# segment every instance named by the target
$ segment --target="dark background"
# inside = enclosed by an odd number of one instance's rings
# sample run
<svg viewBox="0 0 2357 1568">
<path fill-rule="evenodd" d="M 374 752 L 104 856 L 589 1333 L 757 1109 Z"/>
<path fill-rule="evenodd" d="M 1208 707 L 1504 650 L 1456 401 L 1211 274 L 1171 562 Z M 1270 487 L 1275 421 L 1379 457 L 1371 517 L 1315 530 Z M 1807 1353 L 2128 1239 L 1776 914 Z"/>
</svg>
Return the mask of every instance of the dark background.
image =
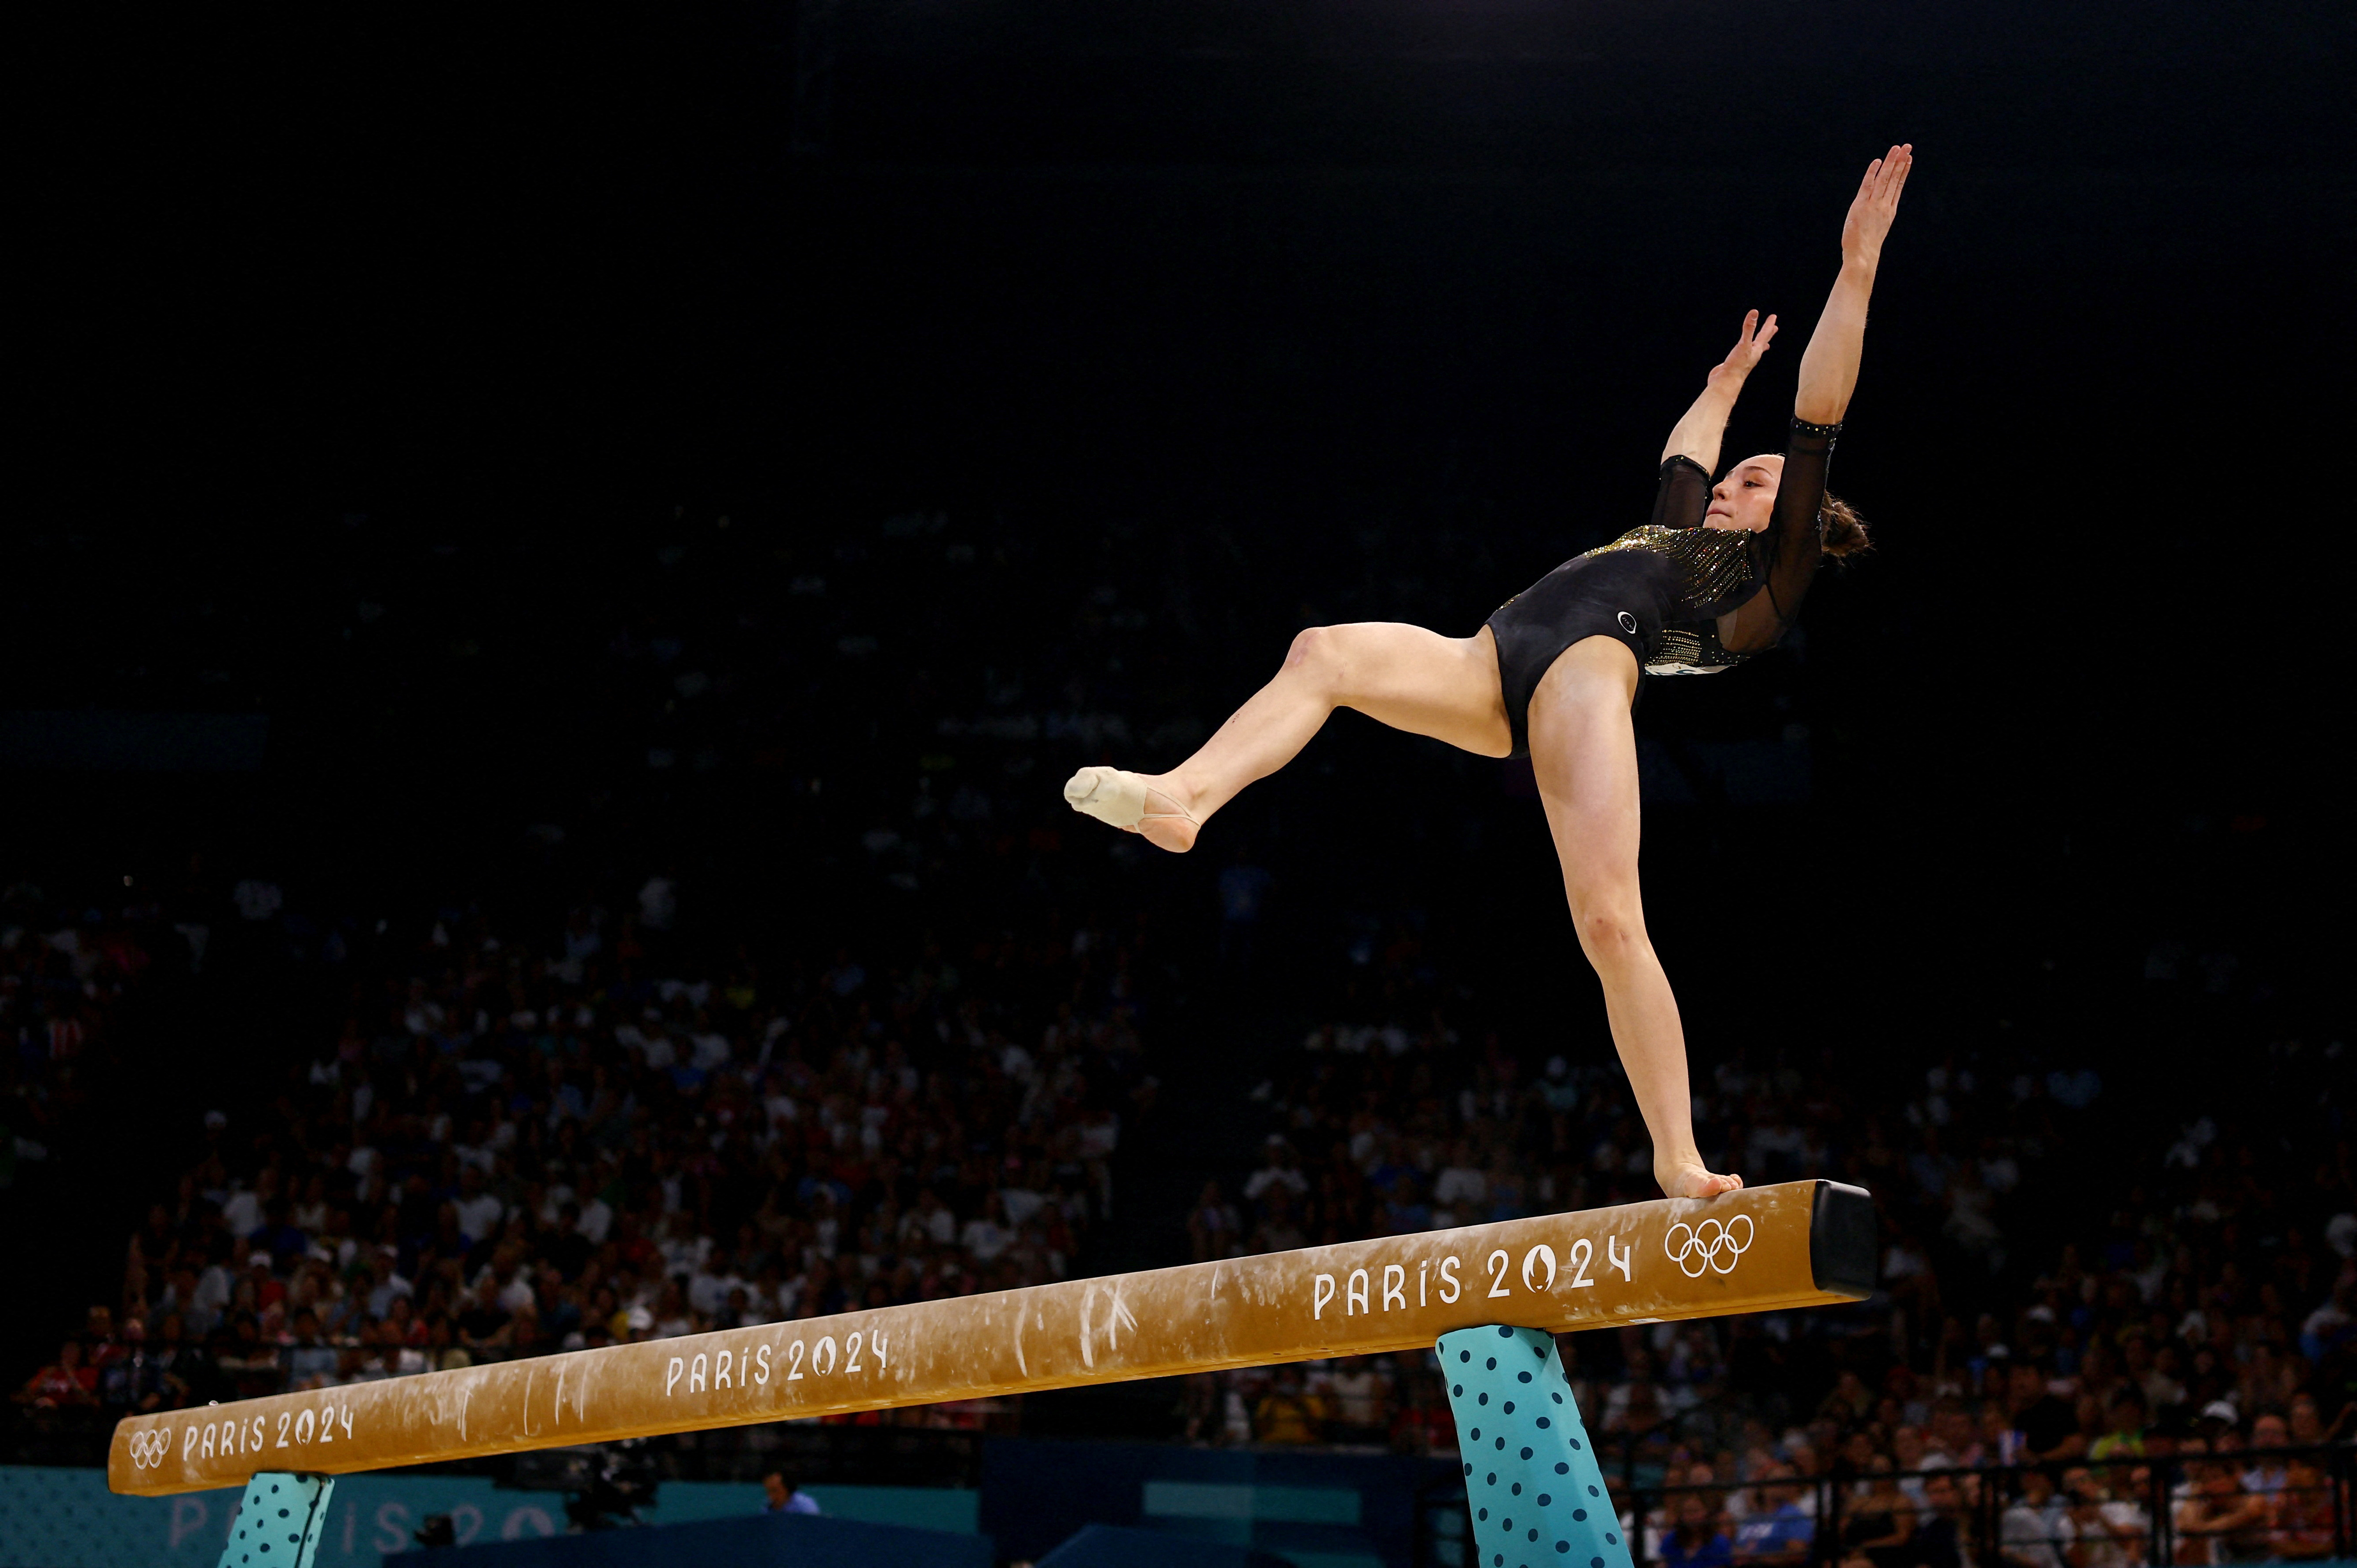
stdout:
<svg viewBox="0 0 2357 1568">
<path fill-rule="evenodd" d="M 0 711 L 266 714 L 259 769 L 97 768 L 50 754 L 3 758 L 8 873 L 68 899 L 271 876 L 322 919 L 477 903 L 527 914 L 673 865 L 690 921 L 791 947 L 853 934 L 888 945 L 978 910 L 1082 898 L 1159 922 L 1178 954 L 1211 952 L 1213 877 L 1232 843 L 1273 872 L 1276 933 L 1251 987 L 1180 962 L 1181 1104 L 1215 1105 L 1306 975 L 1386 921 L 1414 923 L 1468 1005 L 1536 1051 L 1609 1049 L 1534 806 L 1511 770 L 1340 718 L 1297 768 L 1239 804 L 1190 861 L 1142 857 L 1063 812 L 1055 784 L 1080 760 L 1168 767 L 1318 620 L 1401 618 L 1459 634 L 1554 563 L 1642 519 L 1659 444 L 1749 306 L 1781 312 L 1786 332 L 1737 417 L 1728 455 L 1774 442 L 1859 169 L 1893 139 L 1918 148 L 1835 482 L 1878 527 L 1878 553 L 1819 587 L 1799 645 L 1736 675 L 1648 691 L 1649 905 L 1700 1054 L 1798 1039 L 1893 1073 L 2000 1030 L 2119 1069 L 2118 1114 L 2190 1114 L 2215 1073 L 2199 1019 L 2138 1010 L 2136 984 L 2158 954 L 2224 953 L 2242 1000 L 2297 1032 L 2333 1029 L 2342 800 L 2324 764 L 2344 707 L 2325 684 L 2343 599 L 2351 214 L 2345 5 L 807 5 L 497 15 L 449 5 L 240 16 L 77 9 L 31 19 L 20 178 L 12 520 L 0 542 Z M 199 1103 L 234 1100 L 333 1018 L 332 983 L 229 940 L 207 974 L 157 982 L 126 1019 L 102 1161 L 8 1223 L 56 1264 L 57 1299 L 9 1303 L 46 1322 L 88 1297 Z M 858 842 L 909 797 L 988 768 L 1012 846 L 891 884 Z M 1132 740 L 955 741 L 953 727 L 1008 708 L 1123 714 Z"/>
</svg>

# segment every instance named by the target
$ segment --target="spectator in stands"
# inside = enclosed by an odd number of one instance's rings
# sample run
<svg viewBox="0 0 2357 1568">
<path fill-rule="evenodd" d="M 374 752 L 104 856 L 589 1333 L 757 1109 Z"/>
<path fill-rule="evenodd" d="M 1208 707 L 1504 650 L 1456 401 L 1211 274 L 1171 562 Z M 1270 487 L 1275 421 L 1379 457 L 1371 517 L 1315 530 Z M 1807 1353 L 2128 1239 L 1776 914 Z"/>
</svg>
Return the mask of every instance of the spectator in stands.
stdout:
<svg viewBox="0 0 2357 1568">
<path fill-rule="evenodd" d="M 2122 1386 L 2110 1402 L 2106 1431 L 2089 1446 L 2088 1456 L 2097 1462 L 2144 1455 L 2147 1412 L 2142 1393 L 2132 1383 Z"/>
<path fill-rule="evenodd" d="M 505 1205 L 499 1197 L 485 1190 L 485 1174 L 479 1165 L 468 1164 L 460 1168 L 455 1210 L 458 1230 L 470 1244 L 479 1244 L 494 1238 L 505 1215 Z"/>
<path fill-rule="evenodd" d="M 2118 1466 L 2098 1474 L 2107 1495 L 2099 1508 L 2113 1541 L 2118 1547 L 2128 1568 L 2140 1568 L 2151 1559 L 2152 1517 L 2144 1501 L 2152 1495 L 2152 1472 L 2148 1465 Z"/>
<path fill-rule="evenodd" d="M 2112 1544 L 2110 1524 L 2104 1509 L 2111 1499 L 2103 1477 L 2084 1466 L 2071 1466 L 2061 1471 L 2059 1498 L 2073 1538 L 2079 1542 L 2082 1557 L 2095 1562 L 2116 1563 L 2120 1556 Z"/>
<path fill-rule="evenodd" d="M 1765 1469 L 1754 1489 L 1756 1500 L 1732 1538 L 1733 1561 L 1759 1568 L 1796 1568 L 1808 1559 L 1815 1532 L 1814 1520 L 1799 1504 L 1792 1466 L 1771 1462 Z"/>
<path fill-rule="evenodd" d="M 801 1490 L 796 1483 L 780 1471 L 770 1471 L 761 1478 L 765 1498 L 764 1512 L 778 1514 L 821 1515 L 823 1511 L 815 1499 Z"/>
<path fill-rule="evenodd" d="M 1656 1505 L 1640 1518 L 1623 1516 L 1625 1521 L 1640 1541 L 1636 1555 L 1648 1561 L 1660 1555 L 1663 1540 L 1675 1527 L 1675 1506 L 1682 1487 L 1689 1484 L 1689 1469 L 1679 1454 L 1674 1455 L 1662 1473 L 1663 1492 L 1654 1499 Z"/>
<path fill-rule="evenodd" d="M 1870 1564 L 1872 1568 L 1906 1568 L 1901 1555 L 1915 1532 L 1916 1507 L 1892 1478 L 1890 1460 L 1878 1454 L 1870 1454 L 1867 1461 L 1867 1478 L 1860 1484 L 1866 1488 L 1849 1503 L 1843 1519 L 1841 1543 L 1846 1563 Z"/>
<path fill-rule="evenodd" d="M 1295 1220 L 1295 1205 L 1292 1191 L 1280 1186 L 1268 1190 L 1263 1201 L 1265 1218 L 1255 1229 L 1244 1250 L 1255 1254 L 1292 1251 L 1308 1245 L 1308 1237 Z"/>
<path fill-rule="evenodd" d="M 1889 1441 L 1893 1467 L 1899 1474 L 1898 1487 L 1920 1511 L 1928 1511 L 1929 1504 L 1922 1491 L 1921 1472 L 1945 1466 L 1945 1455 L 1931 1454 L 1919 1426 L 1902 1423 L 1892 1431 Z"/>
<path fill-rule="evenodd" d="M 1452 1146 L 1449 1164 L 1438 1173 L 1431 1192 L 1437 1216 L 1445 1209 L 1453 1224 L 1468 1224 L 1487 1215 L 1488 1184 L 1470 1140 L 1460 1139 Z"/>
<path fill-rule="evenodd" d="M 2283 1416 L 2271 1412 L 2262 1413 L 2252 1423 L 2249 1447 L 2249 1460 L 2239 1477 L 2244 1492 L 2253 1496 L 2271 1498 L 2282 1492 L 2288 1481 L 2287 1467 L 2281 1452 L 2289 1443 L 2288 1426 Z"/>
<path fill-rule="evenodd" d="M 2245 1494 L 2231 1463 L 2212 1457 L 2188 1464 L 2188 1494 L 2175 1503 L 2176 1561 L 2191 1568 L 2209 1568 L 2243 1560 L 2261 1540 L 2269 1520 L 2266 1500 Z"/>
<path fill-rule="evenodd" d="M 1931 1513 L 1918 1520 L 1914 1534 L 1901 1551 L 1901 1559 L 1914 1568 L 1971 1568 L 1971 1527 L 1963 1487 L 1954 1475 L 1938 1473 L 1926 1480 L 1924 1488 Z"/>
<path fill-rule="evenodd" d="M 2060 1396 L 2050 1385 L 2050 1369 L 2029 1361 L 2016 1361 L 2007 1371 L 2007 1395 L 2014 1431 L 2019 1432 L 2023 1452 L 2032 1460 L 2048 1462 L 2077 1456 L 2084 1447 L 2072 1402 Z"/>
<path fill-rule="evenodd" d="M 96 1372 L 85 1364 L 81 1342 L 70 1338 L 62 1343 L 57 1360 L 37 1370 L 12 1398 L 19 1404 L 45 1410 L 97 1406 Z"/>
<path fill-rule="evenodd" d="M 920 1189 L 916 1202 L 904 1212 L 900 1227 L 902 1241 L 931 1245 L 936 1248 L 949 1246 L 955 1240 L 957 1229 L 954 1215 L 942 1200 L 932 1187 L 925 1186 Z"/>
<path fill-rule="evenodd" d="M 2335 1541 L 2334 1491 L 2325 1469 L 2314 1457 L 2303 1455 L 2287 1461 L 2285 1485 L 2272 1496 L 2267 1544 L 2271 1555 L 2289 1562 L 2325 1559 L 2332 1555 Z"/>
<path fill-rule="evenodd" d="M 996 1262 L 1015 1240 L 1015 1233 L 1008 1221 L 1003 1195 L 994 1190 L 985 1196 L 982 1211 L 962 1228 L 959 1237 L 963 1246 L 978 1262 L 986 1265 Z"/>
<path fill-rule="evenodd" d="M 1297 1198 L 1305 1196 L 1308 1188 L 1308 1177 L 1299 1169 L 1298 1157 L 1290 1142 L 1280 1133 L 1272 1133 L 1266 1141 L 1264 1165 L 1246 1180 L 1243 1191 L 1246 1202 L 1261 1205 L 1271 1191 L 1282 1189 Z"/>
<path fill-rule="evenodd" d="M 1813 1484 L 1830 1475 L 1831 1453 L 1798 1434 L 1789 1434 L 1781 1450 L 1796 1481 L 1794 1489 L 1796 1504 L 1813 1520 L 1816 1516 L 1819 1504 L 1818 1487 Z M 1811 1429 L 1818 1436 L 1827 1435 L 1830 1430 L 1822 1423 Z"/>
<path fill-rule="evenodd" d="M 1383 1443 L 1390 1424 L 1388 1369 L 1379 1369 L 1372 1358 L 1361 1356 L 1344 1359 L 1337 1363 L 1326 1385 L 1333 1413 L 1328 1434 L 1332 1441 L 1353 1444 Z"/>
<path fill-rule="evenodd" d="M 1609 1389 L 1598 1427 L 1603 1433 L 1640 1434 L 1657 1429 L 1665 1419 L 1659 1388 L 1652 1380 L 1653 1363 L 1651 1352 L 1639 1348 L 1626 1357 L 1624 1377 Z"/>
<path fill-rule="evenodd" d="M 1297 1369 L 1287 1366 L 1276 1371 L 1268 1392 L 1262 1398 L 1254 1412 L 1253 1434 L 1258 1442 L 1273 1444 L 1306 1444 L 1321 1440 L 1326 1414 L 1323 1401 L 1305 1390 L 1303 1378 Z"/>
<path fill-rule="evenodd" d="M 1219 1181 L 1207 1182 L 1187 1220 L 1193 1261 L 1201 1262 L 1238 1255 L 1241 1250 L 1241 1219 L 1233 1206 L 1225 1201 Z"/>
<path fill-rule="evenodd" d="M 1844 1369 L 1837 1374 L 1833 1388 L 1819 1404 L 1820 1416 L 1835 1421 L 1837 1427 L 1846 1427 L 1865 1420 L 1873 1407 L 1874 1400 L 1855 1369 Z"/>
<path fill-rule="evenodd" d="M 2357 1406 L 2345 1406 L 2329 1431 L 2321 1421 L 2319 1405 L 2313 1395 L 2304 1392 L 2296 1396 L 2289 1404 L 2288 1438 L 2294 1445 L 2304 1447 L 2319 1446 L 2332 1440 Z"/>
<path fill-rule="evenodd" d="M 340 1359 L 338 1350 L 320 1342 L 317 1315 L 307 1306 L 295 1314 L 285 1361 L 290 1390 L 310 1390 L 327 1386 L 335 1380 Z"/>
<path fill-rule="evenodd" d="M 2056 1500 L 2056 1488 L 2051 1476 L 2040 1467 L 2022 1472 L 2020 1495 L 2006 1509 L 2000 1522 L 1999 1550 L 2007 1568 L 2065 1568 L 2066 1561 L 2074 1568 L 2082 1568 L 2072 1551 L 2075 1540 L 2066 1509 Z"/>
<path fill-rule="evenodd" d="M 1719 1523 L 1708 1495 L 1691 1491 L 1679 1496 L 1674 1507 L 1674 1527 L 1662 1538 L 1660 1549 L 1663 1568 L 1730 1568 L 1735 1557 L 1733 1541 Z"/>
<path fill-rule="evenodd" d="M 186 1402 L 189 1397 L 181 1320 L 175 1315 L 164 1315 L 152 1339 L 143 1334 L 136 1337 L 129 1355 L 115 1361 L 100 1375 L 101 1398 L 112 1409 L 124 1412 L 146 1413 Z"/>
<path fill-rule="evenodd" d="M 1406 1392 L 1391 1427 L 1390 1437 L 1394 1450 L 1408 1454 L 1454 1456 L 1458 1447 L 1453 1412 L 1434 1378 L 1420 1371 L 1406 1379 Z"/>
</svg>

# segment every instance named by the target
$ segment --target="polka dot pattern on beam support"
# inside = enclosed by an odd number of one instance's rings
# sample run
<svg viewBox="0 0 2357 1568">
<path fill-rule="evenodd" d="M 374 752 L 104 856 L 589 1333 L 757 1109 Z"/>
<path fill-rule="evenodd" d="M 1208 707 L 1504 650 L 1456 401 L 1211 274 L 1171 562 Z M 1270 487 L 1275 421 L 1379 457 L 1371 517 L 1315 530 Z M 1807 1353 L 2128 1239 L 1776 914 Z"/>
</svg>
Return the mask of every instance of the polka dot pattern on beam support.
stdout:
<svg viewBox="0 0 2357 1568">
<path fill-rule="evenodd" d="M 1492 1326 L 1452 1331 L 1440 1337 L 1437 1347 L 1458 1433 L 1479 1568 L 1631 1568 L 1631 1556 L 1605 1489 L 1604 1479 L 1550 1335 L 1539 1330 Z"/>
<path fill-rule="evenodd" d="M 312 1568 L 325 1530 L 335 1484 L 333 1477 L 282 1472 L 262 1472 L 251 1477 L 230 1526 L 228 1541 L 220 1561 L 220 1568 Z"/>
</svg>

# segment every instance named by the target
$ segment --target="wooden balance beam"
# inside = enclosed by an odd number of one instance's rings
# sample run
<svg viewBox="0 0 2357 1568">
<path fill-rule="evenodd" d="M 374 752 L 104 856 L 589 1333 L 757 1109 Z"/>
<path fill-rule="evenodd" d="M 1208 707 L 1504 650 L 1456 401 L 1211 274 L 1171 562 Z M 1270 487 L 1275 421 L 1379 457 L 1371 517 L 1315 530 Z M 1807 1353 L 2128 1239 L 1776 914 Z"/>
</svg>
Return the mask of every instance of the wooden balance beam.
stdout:
<svg viewBox="0 0 2357 1568">
<path fill-rule="evenodd" d="M 1428 1349 L 1451 1331 L 1503 1326 L 1548 1333 L 1817 1305 L 1860 1299 L 1873 1289 L 1877 1252 L 1872 1199 L 1861 1190 L 1820 1181 L 1768 1186 L 1706 1200 L 1662 1200 L 1024 1288 L 509 1361 L 127 1418 L 112 1437 L 108 1482 L 116 1493 L 153 1496 L 244 1485 L 259 1473 L 323 1477 L 548 1447 L 1332 1357 Z"/>
</svg>

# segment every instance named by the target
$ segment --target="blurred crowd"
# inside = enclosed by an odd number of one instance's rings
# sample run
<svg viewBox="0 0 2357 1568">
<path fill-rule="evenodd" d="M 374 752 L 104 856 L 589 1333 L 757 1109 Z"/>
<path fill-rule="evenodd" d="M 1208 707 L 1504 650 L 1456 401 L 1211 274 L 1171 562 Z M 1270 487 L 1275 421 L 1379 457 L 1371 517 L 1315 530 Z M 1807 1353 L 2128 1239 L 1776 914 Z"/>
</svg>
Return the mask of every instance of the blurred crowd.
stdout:
<svg viewBox="0 0 2357 1568">
<path fill-rule="evenodd" d="M 38 889 L 21 883 L 0 894 L 0 1037 L 7 1046 L 0 1065 L 0 1194 L 16 1187 L 19 1165 L 46 1163 L 56 1130 L 80 1114 L 90 1098 L 83 1066 L 90 1054 L 105 1050 L 107 1022 L 126 986 L 135 983 L 151 962 L 140 929 L 153 923 L 158 911 L 141 905 L 113 915 L 99 909 L 58 912 L 46 908 Z"/>
<path fill-rule="evenodd" d="M 1643 1539 L 1645 1557 L 1679 1568 L 1706 1564 L 1835 1562 L 1845 1568 L 2133 1568 L 2160 1561 L 2185 1564 L 2318 1560 L 2341 1555 L 2350 1488 L 2346 1447 L 2333 1453 L 2315 1397 L 2305 1393 L 2245 1423 L 2226 1402 L 2217 1402 L 2192 1422 L 2122 1423 L 2090 1443 L 2073 1432 L 2042 1454 L 2031 1445 L 2059 1431 L 2047 1406 L 2065 1402 L 2059 1380 L 2023 1367 L 2007 1398 L 1980 1405 L 1976 1420 L 1953 1422 L 1961 1441 L 1945 1440 L 1937 1409 L 1926 1423 L 1892 1428 L 1886 1447 L 1873 1426 L 1823 1420 L 1780 1444 L 1756 1430 L 1747 1449 L 1706 1455 L 1681 1444 L 1657 1489 L 1626 1504 L 1624 1520 Z"/>
<path fill-rule="evenodd" d="M 1676 1564 L 1841 1560 L 1847 1568 L 2132 1568 L 2153 1561 L 2157 1519 L 2179 1563 L 2330 1556 L 2357 1426 L 2357 1228 L 2348 1141 L 2333 1122 L 2351 1077 L 2341 1046 L 2280 1042 L 2244 1061 L 2237 1089 L 2204 1101 L 2211 1113 L 2119 1142 L 2099 1072 L 2039 1069 L 1994 1051 L 1921 1070 L 1908 1099 L 1882 1098 L 1833 1060 L 1724 1061 L 1696 1083 L 1706 1156 L 1756 1182 L 1823 1175 L 1875 1193 L 1885 1239 L 1881 1290 L 1862 1306 L 1565 1336 L 1561 1349 L 1634 1533 L 1642 1525 L 1648 1555 Z M 1533 1073 L 1494 1039 L 1469 1047 L 1437 1012 L 1419 1024 L 1334 1024 L 1315 1029 L 1254 1098 L 1268 1128 L 1262 1162 L 1241 1184 L 1206 1183 L 1189 1219 L 1199 1259 L 1648 1197 L 1649 1151 L 1613 1068 L 1550 1059 Z M 1453 1454 L 1455 1437 L 1427 1357 L 1208 1375 L 1190 1391 L 1189 1434 L 1218 1441 L 1376 1443 Z M 2256 1106 L 2274 1124 L 2233 1120 Z"/>
<path fill-rule="evenodd" d="M 1153 1097 L 1126 1004 L 1136 941 L 1087 928 L 983 940 L 952 955 L 931 943 L 913 966 L 871 975 L 849 951 L 770 976 L 748 960 L 707 966 L 667 960 L 673 890 L 656 876 L 619 918 L 585 906 L 544 942 L 500 937 L 456 913 L 435 921 L 410 963 L 378 977 L 372 1004 L 296 1069 L 259 1125 L 209 1112 L 205 1152 L 127 1241 L 120 1305 L 91 1307 L 85 1331 L 19 1391 L 19 1402 L 48 1409 L 151 1410 L 1039 1283 L 1063 1277 L 1091 1229 L 1110 1217 L 1125 1115 Z M 945 1406 L 909 1413 L 911 1422 L 974 1422 L 983 1412 Z"/>
<path fill-rule="evenodd" d="M 447 910 L 357 991 L 370 1001 L 290 1073 L 266 1116 L 209 1114 L 203 1152 L 127 1241 L 121 1290 L 18 1395 L 34 1404 L 148 1409 L 1057 1279 L 1114 1210 L 1123 1127 L 1159 1090 L 1138 1025 L 1144 928 L 1011 929 L 958 949 L 929 938 L 911 963 L 871 972 L 848 947 L 769 973 L 746 954 L 694 950 L 679 937 L 673 886 L 653 875 L 615 911 L 584 904 L 540 940 Z M 2345 1432 L 2357 1378 L 2357 1230 L 2344 1139 L 2270 1151 L 2200 1119 L 2117 1154 L 2123 1181 L 2075 1213 L 2050 1253 L 2023 1258 L 2045 1192 L 2076 1184 L 2106 1087 L 2092 1069 L 2030 1070 L 1995 1055 L 1931 1067 L 1904 1102 L 1877 1101 L 1829 1057 L 1755 1062 L 1740 1051 L 1697 1075 L 1697 1120 L 1709 1158 L 1756 1183 L 1826 1175 L 1876 1193 L 1884 1222 L 1883 1290 L 1857 1309 L 1674 1325 L 1566 1339 L 1594 1428 L 1629 1451 L 1631 1478 L 1660 1486 L 1684 1460 L 1748 1472 L 1762 1451 L 1812 1467 L 2071 1461 L 2194 1441 L 2207 1429 L 2309 1443 Z M 1262 1140 L 1241 1177 L 1206 1169 L 1184 1230 L 1200 1260 L 1636 1200 L 1651 1195 L 1648 1147 L 1611 1063 L 1527 1062 L 1494 1036 L 1469 1042 L 1415 985 L 1412 942 L 1370 955 L 1421 1018 L 1322 1025 L 1275 1058 L 1234 1116 Z M 91 920 L 0 933 L 17 1157 L 75 1101 L 75 1064 L 146 961 L 131 924 Z M 1446 1404 L 1414 1357 L 1197 1378 L 1184 1395 L 1186 1434 L 1211 1442 L 1349 1442 L 1448 1448 Z M 2283 1044 L 2245 1066 L 2251 1085 L 2274 1104 L 2329 1106 L 2346 1070 L 2338 1047 Z"/>
</svg>

